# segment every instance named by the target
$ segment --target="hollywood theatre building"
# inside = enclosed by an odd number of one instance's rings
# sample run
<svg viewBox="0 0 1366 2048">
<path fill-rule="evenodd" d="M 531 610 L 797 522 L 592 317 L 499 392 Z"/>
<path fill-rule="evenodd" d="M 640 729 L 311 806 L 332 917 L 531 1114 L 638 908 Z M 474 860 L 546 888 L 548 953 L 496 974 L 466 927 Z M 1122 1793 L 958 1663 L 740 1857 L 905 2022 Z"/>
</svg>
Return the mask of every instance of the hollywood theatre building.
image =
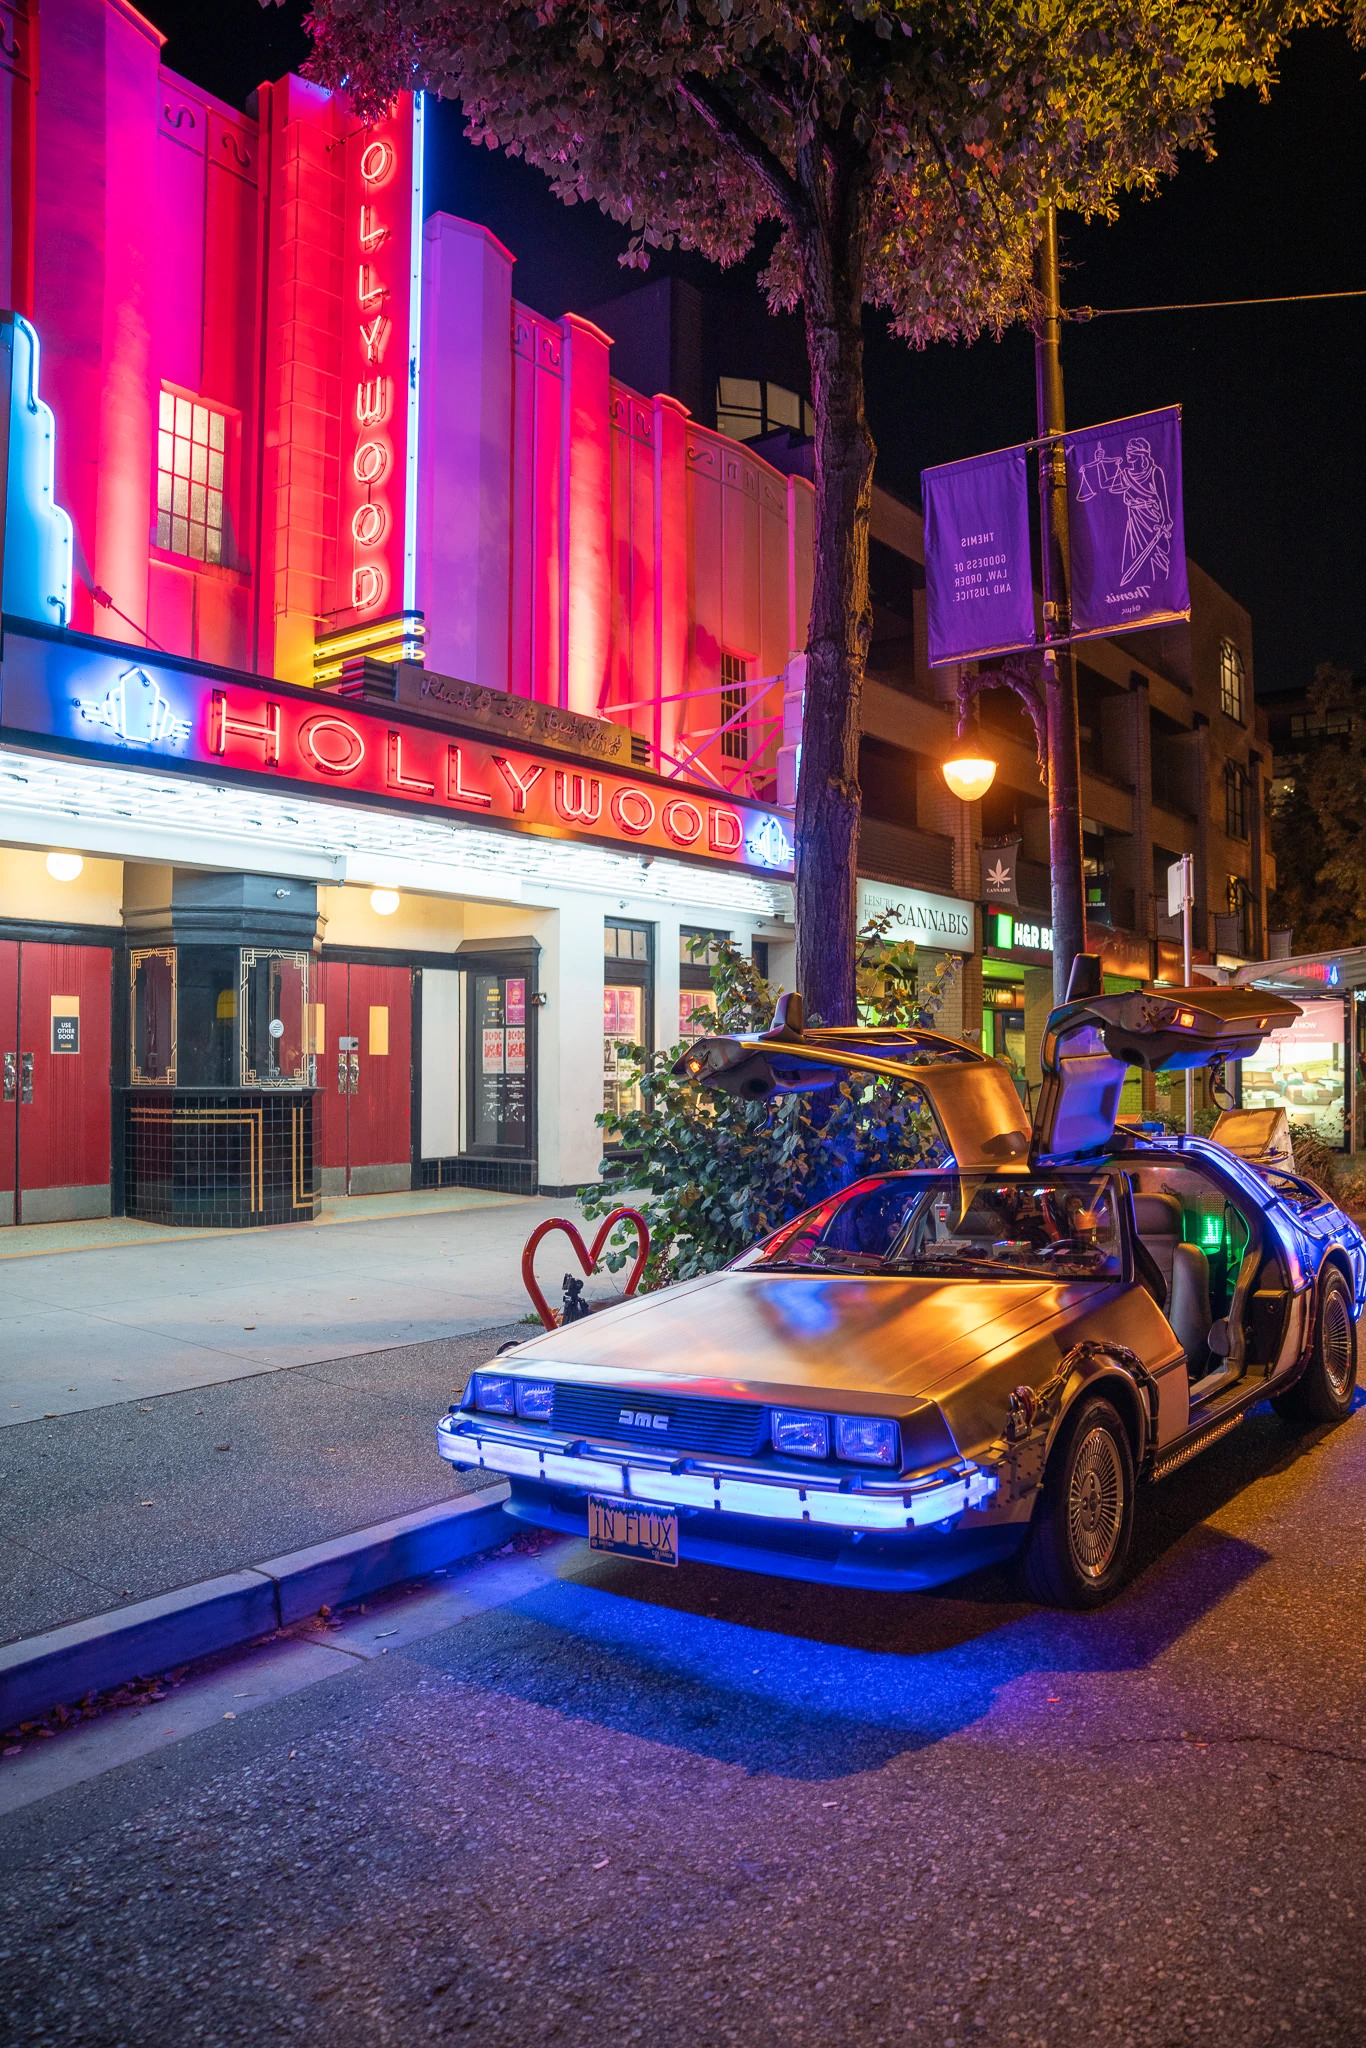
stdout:
<svg viewBox="0 0 1366 2048">
<path fill-rule="evenodd" d="M 237 113 L 162 68 L 159 34 L 122 0 L 5 0 L 0 56 L 0 447 L 5 472 L 0 757 L 0 1224 L 128 1213 L 164 1222 L 249 1225 L 311 1218 L 321 1198 L 446 1184 L 564 1191 L 598 1175 L 601 1109 L 630 1103 L 627 1043 L 666 1046 L 699 1027 L 715 945 L 723 935 L 791 981 L 792 911 L 792 651 L 804 645 L 810 585 L 811 488 L 612 375 L 609 336 L 573 314 L 551 321 L 516 301 L 513 256 L 478 224 L 423 212 L 421 99 L 364 128 L 340 97 L 288 76 Z"/>
</svg>

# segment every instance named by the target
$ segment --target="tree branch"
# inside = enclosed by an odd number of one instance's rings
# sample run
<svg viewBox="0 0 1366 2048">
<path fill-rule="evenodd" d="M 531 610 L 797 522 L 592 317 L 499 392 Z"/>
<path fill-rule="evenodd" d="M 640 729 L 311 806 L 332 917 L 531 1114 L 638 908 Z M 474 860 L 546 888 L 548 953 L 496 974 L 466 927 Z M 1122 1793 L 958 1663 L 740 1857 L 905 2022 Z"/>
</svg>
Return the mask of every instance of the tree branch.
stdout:
<svg viewBox="0 0 1366 2048">
<path fill-rule="evenodd" d="M 684 73 L 676 80 L 679 93 L 711 130 L 737 154 L 768 191 L 788 225 L 800 229 L 807 221 L 810 205 L 800 185 L 772 149 L 721 92 L 696 73 Z"/>
</svg>

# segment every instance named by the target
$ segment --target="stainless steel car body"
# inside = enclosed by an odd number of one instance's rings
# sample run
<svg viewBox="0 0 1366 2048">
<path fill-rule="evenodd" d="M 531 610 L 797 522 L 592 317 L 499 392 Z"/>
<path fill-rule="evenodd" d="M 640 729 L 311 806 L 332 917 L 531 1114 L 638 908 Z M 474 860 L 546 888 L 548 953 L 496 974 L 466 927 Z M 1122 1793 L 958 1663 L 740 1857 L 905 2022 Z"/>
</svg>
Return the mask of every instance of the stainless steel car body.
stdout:
<svg viewBox="0 0 1366 2048">
<path fill-rule="evenodd" d="M 481 1412 L 472 1393 L 438 1425 L 440 1454 L 454 1464 L 499 1470 L 513 1482 L 513 1511 L 559 1528 L 580 1528 L 590 1492 L 678 1509 L 681 1554 L 793 1575 L 877 1586 L 928 1585 L 1017 1548 L 1034 1511 L 1052 1446 L 1079 1396 L 1103 1387 L 1124 1420 L 1140 1477 L 1159 1478 L 1232 1427 L 1253 1404 L 1292 1382 L 1308 1355 L 1316 1287 L 1330 1263 L 1344 1274 L 1357 1316 L 1366 1304 L 1366 1245 L 1350 1220 L 1318 1190 L 1276 1168 L 1261 1168 L 1212 1140 L 1139 1137 L 1114 1127 L 1125 1068 L 1155 1048 L 1163 1065 L 1245 1049 L 1294 1008 L 1254 992 L 1205 990 L 1077 1004 L 1049 1019 L 1041 1116 L 1031 1127 L 1003 1070 L 973 1049 L 928 1033 L 804 1032 L 789 1011 L 768 1035 L 700 1041 L 685 1058 L 688 1072 L 746 1095 L 811 1084 L 811 1072 L 892 1071 L 921 1089 L 954 1153 L 955 1174 L 1026 1190 L 1042 1175 L 1110 1189 L 1123 1252 L 1104 1275 L 926 1277 L 903 1271 L 773 1270 L 758 1246 L 723 1271 L 628 1302 L 515 1347 L 488 1368 L 518 1384 L 553 1386 L 554 1415 L 539 1421 Z M 1134 1207 L 1135 1196 L 1169 1210 L 1192 1177 L 1239 1227 L 1225 1261 L 1227 1302 L 1196 1365 L 1165 1311 Z M 767 1419 L 788 1410 L 893 1420 L 902 1450 L 896 1471 L 809 1464 L 776 1452 Z M 837 1201 L 883 1185 L 934 1185 L 943 1168 L 861 1181 Z M 726 1449 L 726 1419 L 749 1418 L 752 1438 Z"/>
</svg>

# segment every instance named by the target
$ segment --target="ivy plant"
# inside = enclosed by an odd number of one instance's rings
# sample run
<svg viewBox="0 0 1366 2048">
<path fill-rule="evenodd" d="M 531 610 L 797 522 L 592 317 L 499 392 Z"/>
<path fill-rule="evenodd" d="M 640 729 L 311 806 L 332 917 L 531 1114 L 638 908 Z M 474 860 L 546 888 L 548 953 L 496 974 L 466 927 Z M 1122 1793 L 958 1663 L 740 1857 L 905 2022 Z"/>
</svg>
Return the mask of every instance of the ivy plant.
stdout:
<svg viewBox="0 0 1366 2048">
<path fill-rule="evenodd" d="M 626 1048 L 639 1083 L 640 1109 L 596 1118 L 618 1150 L 603 1159 L 603 1181 L 581 1190 L 579 1200 L 587 1217 L 602 1218 L 625 1198 L 642 1211 L 651 1232 L 651 1253 L 642 1284 L 649 1289 L 715 1270 L 792 1216 L 872 1169 L 913 1167 L 938 1157 L 937 1131 L 917 1091 L 895 1081 L 844 1079 L 833 1089 L 754 1102 L 710 1092 L 675 1077 L 671 1069 L 687 1048 L 680 1042 L 666 1051 Z M 922 984 L 917 981 L 913 946 L 890 940 L 888 917 L 862 927 L 858 950 L 859 1008 L 864 1023 L 932 1026 L 956 971 L 955 962 L 941 960 Z M 720 944 L 712 973 L 716 1031 L 744 1033 L 770 1024 L 778 992 L 729 941 Z M 614 1271 L 626 1264 L 628 1249 L 609 1245 L 605 1263 Z"/>
</svg>

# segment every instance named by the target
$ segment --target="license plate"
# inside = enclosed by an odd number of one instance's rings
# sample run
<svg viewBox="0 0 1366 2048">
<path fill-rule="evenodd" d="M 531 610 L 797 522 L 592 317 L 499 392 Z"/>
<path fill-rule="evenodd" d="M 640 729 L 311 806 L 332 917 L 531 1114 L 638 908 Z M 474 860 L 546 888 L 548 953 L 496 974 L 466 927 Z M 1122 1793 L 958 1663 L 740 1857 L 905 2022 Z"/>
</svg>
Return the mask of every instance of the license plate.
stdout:
<svg viewBox="0 0 1366 2048">
<path fill-rule="evenodd" d="M 678 1516 L 676 1511 L 641 1502 L 588 1495 L 589 1542 L 591 1548 L 673 1567 L 678 1565 Z"/>
</svg>

